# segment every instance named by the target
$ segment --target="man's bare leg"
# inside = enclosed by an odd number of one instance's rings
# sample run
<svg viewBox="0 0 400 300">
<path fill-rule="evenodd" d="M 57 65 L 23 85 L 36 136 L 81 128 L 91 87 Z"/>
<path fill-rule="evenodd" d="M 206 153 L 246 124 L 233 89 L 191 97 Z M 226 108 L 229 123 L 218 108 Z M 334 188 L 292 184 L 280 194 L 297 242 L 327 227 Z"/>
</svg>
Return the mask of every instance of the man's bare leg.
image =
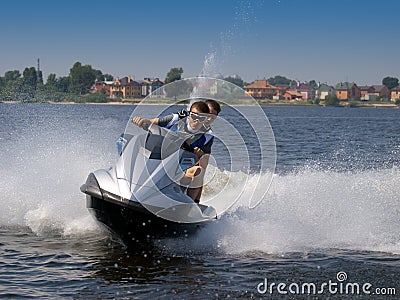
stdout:
<svg viewBox="0 0 400 300">
<path fill-rule="evenodd" d="M 196 203 L 199 203 L 200 201 L 203 186 L 203 182 L 205 171 L 203 168 L 199 167 L 196 171 L 192 180 L 187 190 L 187 195 L 193 199 Z"/>
</svg>

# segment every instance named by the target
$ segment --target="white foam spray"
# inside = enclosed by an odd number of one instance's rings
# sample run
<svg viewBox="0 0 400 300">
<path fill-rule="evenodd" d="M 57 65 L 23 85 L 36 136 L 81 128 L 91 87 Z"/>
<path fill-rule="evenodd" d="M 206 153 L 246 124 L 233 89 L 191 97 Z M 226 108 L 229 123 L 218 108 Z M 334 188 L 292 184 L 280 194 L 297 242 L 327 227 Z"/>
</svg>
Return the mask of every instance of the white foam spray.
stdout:
<svg viewBox="0 0 400 300">
<path fill-rule="evenodd" d="M 208 182 L 204 190 L 204 200 L 210 197 L 229 181 L 229 187 L 225 190 L 235 192 L 235 188 L 245 179 L 248 183 L 241 198 L 218 220 L 207 226 L 195 236 L 178 242 L 183 244 L 177 247 L 177 240 L 163 241 L 163 245 L 175 252 L 179 249 L 199 251 L 206 249 L 215 249 L 231 254 L 259 251 L 270 253 L 281 253 L 314 249 L 337 248 L 354 249 L 400 253 L 400 189 L 398 183 L 400 179 L 400 170 L 396 168 L 377 170 L 365 170 L 351 173 L 319 170 L 308 168 L 284 175 L 275 175 L 266 199 L 254 209 L 249 209 L 247 196 L 251 193 L 256 182 L 255 176 L 242 173 L 229 174 L 225 171 L 213 170 L 213 165 L 209 167 L 214 179 Z M 88 145 L 81 144 L 52 146 L 51 150 L 31 144 L 27 149 L 25 140 L 24 146 L 16 144 L 12 152 L 19 153 L 7 162 L 3 160 L 3 166 L 0 186 L 2 210 L 0 217 L 0 225 L 10 225 L 27 226 L 36 234 L 43 235 L 56 233 L 75 236 L 84 235 L 99 229 L 86 210 L 84 196 L 79 190 L 89 171 L 104 167 L 106 161 L 110 161 L 110 157 L 102 156 L 102 151 L 88 153 Z M 35 136 L 36 140 L 43 142 L 45 137 Z M 219 194 L 222 200 L 230 195 Z"/>
<path fill-rule="evenodd" d="M 9 147 L 1 155 L 0 200 L 2 211 L 0 218 L 0 226 L 27 226 L 35 233 L 39 235 L 53 234 L 72 235 L 86 234 L 91 231 L 98 231 L 98 227 L 86 209 L 85 196 L 79 189 L 80 185 L 84 183 L 90 171 L 105 167 L 112 162 L 111 152 L 104 149 L 99 145 L 93 145 L 93 141 L 86 142 L 84 136 L 79 136 L 79 131 L 66 132 L 58 127 L 59 133 L 51 129 L 42 131 L 35 129 L 25 136 L 9 142 Z M 102 124 L 106 130 L 106 121 Z"/>
<path fill-rule="evenodd" d="M 209 249 L 219 250 L 229 254 L 238 254 L 258 251 L 276 254 L 288 252 L 307 251 L 318 249 L 346 249 L 400 253 L 400 189 L 398 185 L 400 178 L 400 169 L 391 169 L 363 171 L 353 173 L 346 173 L 308 169 L 285 175 L 276 175 L 266 199 L 254 209 L 249 209 L 247 205 L 246 194 L 219 220 L 207 226 L 196 236 L 182 241 L 178 248 L 175 241 L 165 241 L 164 248 L 203 251 Z M 253 178 L 249 178 L 249 185 L 246 189 L 250 191 Z M 214 181 L 211 190 L 219 183 Z M 235 183 L 231 182 L 231 189 L 235 188 Z M 237 175 L 238 180 L 242 180 L 241 175 Z"/>
</svg>

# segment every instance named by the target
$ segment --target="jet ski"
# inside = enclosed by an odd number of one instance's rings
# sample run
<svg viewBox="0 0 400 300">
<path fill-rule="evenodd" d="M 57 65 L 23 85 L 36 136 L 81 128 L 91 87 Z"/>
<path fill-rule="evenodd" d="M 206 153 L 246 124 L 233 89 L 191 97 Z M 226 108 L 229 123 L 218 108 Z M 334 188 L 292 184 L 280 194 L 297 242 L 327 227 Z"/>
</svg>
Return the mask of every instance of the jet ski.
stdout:
<svg viewBox="0 0 400 300">
<path fill-rule="evenodd" d="M 153 239 L 163 237 L 188 236 L 204 225 L 217 218 L 217 211 L 211 206 L 196 203 L 184 192 L 188 184 L 184 183 L 185 170 L 197 164 L 198 160 L 197 156 L 183 147 L 189 135 L 183 132 L 175 132 L 149 123 L 145 123 L 140 133 L 136 135 L 125 134 L 120 138 L 125 142 L 120 148 L 120 155 L 114 165 L 108 169 L 100 169 L 89 174 L 85 183 L 79 189 L 86 194 L 86 205 L 89 211 L 98 222 L 120 238 L 126 245 L 145 239 Z"/>
</svg>

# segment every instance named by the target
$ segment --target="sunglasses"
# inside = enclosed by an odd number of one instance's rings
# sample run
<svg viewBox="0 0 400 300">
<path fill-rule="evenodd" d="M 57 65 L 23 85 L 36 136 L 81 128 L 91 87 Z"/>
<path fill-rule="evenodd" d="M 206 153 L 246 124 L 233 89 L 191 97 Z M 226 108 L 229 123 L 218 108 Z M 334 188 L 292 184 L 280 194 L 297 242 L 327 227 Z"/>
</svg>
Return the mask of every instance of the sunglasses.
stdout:
<svg viewBox="0 0 400 300">
<path fill-rule="evenodd" d="M 208 120 L 208 116 L 201 115 L 193 112 L 190 112 L 189 114 L 192 119 L 195 123 L 203 123 L 207 121 Z"/>
</svg>

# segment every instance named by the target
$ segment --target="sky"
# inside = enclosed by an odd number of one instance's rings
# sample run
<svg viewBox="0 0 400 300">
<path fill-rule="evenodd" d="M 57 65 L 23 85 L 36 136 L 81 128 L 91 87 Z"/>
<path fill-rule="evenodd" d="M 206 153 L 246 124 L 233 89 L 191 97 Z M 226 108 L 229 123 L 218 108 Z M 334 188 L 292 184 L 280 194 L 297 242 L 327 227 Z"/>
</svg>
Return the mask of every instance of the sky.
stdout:
<svg viewBox="0 0 400 300">
<path fill-rule="evenodd" d="M 332 85 L 344 81 L 355 82 L 359 85 L 381 84 L 383 77 L 390 76 L 400 78 L 400 0 L 227 0 L 113 1 L 71 0 L 67 1 L 22 0 L 2 2 L 0 24 L 0 77 L 8 70 L 22 70 L 26 67 L 36 66 L 38 57 L 45 80 L 50 73 L 65 77 L 76 61 L 117 77 L 131 76 L 138 80 L 148 77 L 158 77 L 163 80 L 171 67 L 183 67 L 183 77 L 192 77 L 200 74 L 214 76 L 219 73 L 228 76 L 237 74 L 248 82 L 280 75 L 299 81 L 310 81 L 325 82 Z"/>
</svg>

